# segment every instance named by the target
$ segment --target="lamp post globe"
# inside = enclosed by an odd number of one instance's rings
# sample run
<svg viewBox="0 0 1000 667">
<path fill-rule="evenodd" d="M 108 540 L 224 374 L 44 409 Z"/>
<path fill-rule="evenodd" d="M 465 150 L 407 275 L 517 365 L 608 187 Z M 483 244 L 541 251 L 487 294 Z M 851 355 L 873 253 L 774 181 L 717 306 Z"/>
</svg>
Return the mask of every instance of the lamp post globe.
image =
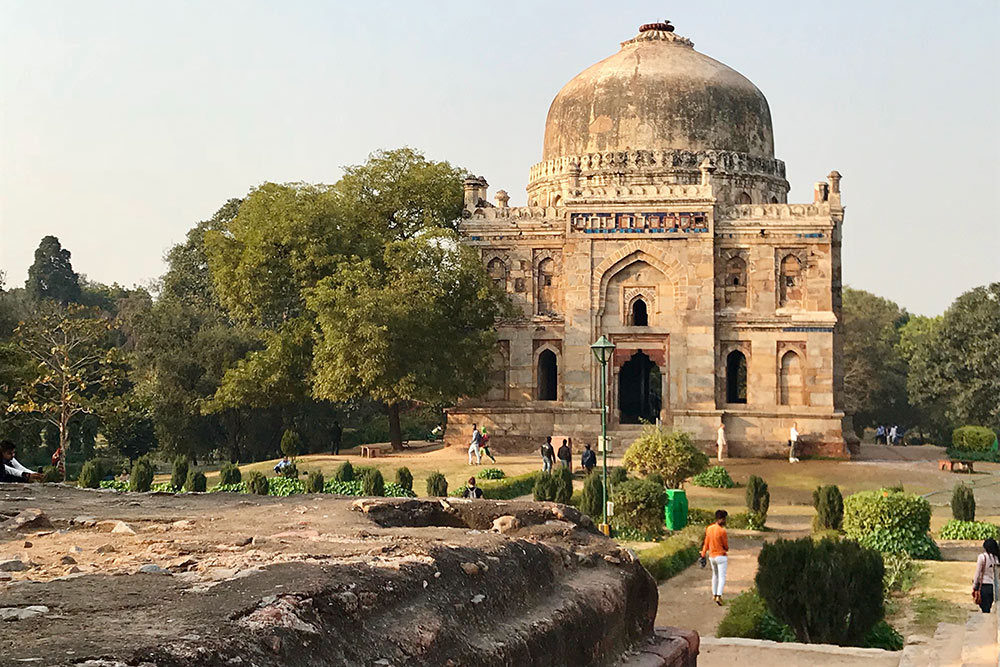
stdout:
<svg viewBox="0 0 1000 667">
<path fill-rule="evenodd" d="M 602 470 L 603 506 L 601 529 L 609 535 L 608 518 L 608 492 L 607 469 L 607 453 L 608 449 L 607 436 L 607 408 L 606 404 L 607 392 L 607 380 L 606 371 L 608 363 L 616 346 L 605 335 L 601 335 L 590 347 L 600 365 L 601 371 L 601 381 L 600 385 L 601 395 L 601 445 L 603 465 Z"/>
</svg>

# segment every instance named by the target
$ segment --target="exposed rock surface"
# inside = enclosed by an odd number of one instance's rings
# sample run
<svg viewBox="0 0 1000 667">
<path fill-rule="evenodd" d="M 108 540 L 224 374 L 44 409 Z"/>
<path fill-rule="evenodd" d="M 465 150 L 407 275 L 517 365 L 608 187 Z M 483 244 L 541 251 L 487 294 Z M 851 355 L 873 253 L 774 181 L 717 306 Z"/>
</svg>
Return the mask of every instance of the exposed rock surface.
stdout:
<svg viewBox="0 0 1000 667">
<path fill-rule="evenodd" d="M 650 639 L 657 601 L 656 585 L 632 555 L 598 533 L 587 518 L 568 507 L 547 503 L 446 500 L 376 499 L 353 500 L 328 496 L 277 498 L 229 494 L 162 496 L 84 492 L 48 485 L 32 488 L 34 505 L 44 508 L 58 530 L 33 536 L 32 571 L 12 573 L 14 581 L 0 584 L 0 594 L 10 619 L 0 636 L 0 665 L 104 665 L 160 667 L 382 665 L 611 665 Z M 23 543 L 0 535 L 0 560 L 13 559 Z M 68 575 L 64 558 L 73 546 L 74 571 Z M 129 525 L 131 532 L 113 530 L 119 522 Z M 23 611 L 43 604 L 46 612 Z"/>
</svg>

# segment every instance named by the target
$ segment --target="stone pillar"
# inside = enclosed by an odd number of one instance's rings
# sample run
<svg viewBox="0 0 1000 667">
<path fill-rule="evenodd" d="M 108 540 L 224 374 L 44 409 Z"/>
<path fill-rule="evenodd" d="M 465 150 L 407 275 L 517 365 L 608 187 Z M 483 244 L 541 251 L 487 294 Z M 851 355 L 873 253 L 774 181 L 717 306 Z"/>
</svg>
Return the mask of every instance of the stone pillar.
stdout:
<svg viewBox="0 0 1000 667">
<path fill-rule="evenodd" d="M 469 211 L 473 211 L 478 206 L 479 196 L 479 179 L 475 176 L 466 178 L 463 182 L 464 196 L 464 208 Z"/>
<path fill-rule="evenodd" d="M 508 208 L 509 200 L 509 195 L 505 190 L 501 189 L 496 192 L 495 196 L 496 206 L 501 209 L 505 209 Z"/>
<path fill-rule="evenodd" d="M 818 204 L 828 201 L 829 195 L 829 185 L 825 182 L 816 182 L 814 185 L 814 203 Z"/>
</svg>

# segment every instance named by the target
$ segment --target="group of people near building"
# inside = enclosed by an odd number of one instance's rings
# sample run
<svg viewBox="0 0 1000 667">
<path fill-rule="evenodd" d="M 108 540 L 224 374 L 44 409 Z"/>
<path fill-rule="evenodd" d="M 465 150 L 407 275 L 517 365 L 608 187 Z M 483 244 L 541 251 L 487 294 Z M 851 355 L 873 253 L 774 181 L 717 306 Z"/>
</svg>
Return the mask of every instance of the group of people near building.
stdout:
<svg viewBox="0 0 1000 667">
<path fill-rule="evenodd" d="M 564 468 L 572 470 L 572 438 L 564 438 L 558 450 L 554 451 L 552 443 L 552 436 L 547 436 L 545 443 L 541 444 L 540 453 L 543 464 L 543 472 L 551 472 L 556 461 Z M 590 444 L 585 444 L 584 449 L 581 453 L 581 466 L 588 475 L 596 465 L 596 454 L 591 448 Z"/>
<path fill-rule="evenodd" d="M 881 424 L 877 426 L 875 433 L 875 444 L 881 444 L 900 445 L 904 444 L 903 436 L 904 436 L 904 429 L 895 423 L 891 427 Z"/>
</svg>

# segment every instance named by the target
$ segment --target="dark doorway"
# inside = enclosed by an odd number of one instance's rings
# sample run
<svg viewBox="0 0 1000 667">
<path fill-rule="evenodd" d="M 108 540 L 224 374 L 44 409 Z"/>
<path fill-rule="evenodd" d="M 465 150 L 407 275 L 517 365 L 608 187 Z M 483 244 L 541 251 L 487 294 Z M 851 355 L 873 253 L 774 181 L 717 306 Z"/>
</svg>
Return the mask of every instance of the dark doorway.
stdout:
<svg viewBox="0 0 1000 667">
<path fill-rule="evenodd" d="M 632 306 L 631 319 L 631 324 L 634 326 L 648 326 L 648 315 L 647 306 L 644 300 L 640 298 L 641 299 L 636 299 Z"/>
<path fill-rule="evenodd" d="M 738 350 L 734 350 L 727 355 L 726 366 L 726 399 L 727 403 L 732 403 L 743 404 L 747 403 L 747 363 L 744 354 Z"/>
<path fill-rule="evenodd" d="M 661 373 L 659 367 L 643 352 L 637 351 L 619 370 L 619 400 L 620 424 L 636 424 L 642 421 L 653 422 L 660 416 L 662 397 Z"/>
<path fill-rule="evenodd" d="M 550 350 L 545 350 L 540 353 L 538 358 L 537 379 L 537 388 L 538 400 L 549 401 L 553 401 L 557 400 L 557 380 L 558 376 L 556 355 Z"/>
</svg>

